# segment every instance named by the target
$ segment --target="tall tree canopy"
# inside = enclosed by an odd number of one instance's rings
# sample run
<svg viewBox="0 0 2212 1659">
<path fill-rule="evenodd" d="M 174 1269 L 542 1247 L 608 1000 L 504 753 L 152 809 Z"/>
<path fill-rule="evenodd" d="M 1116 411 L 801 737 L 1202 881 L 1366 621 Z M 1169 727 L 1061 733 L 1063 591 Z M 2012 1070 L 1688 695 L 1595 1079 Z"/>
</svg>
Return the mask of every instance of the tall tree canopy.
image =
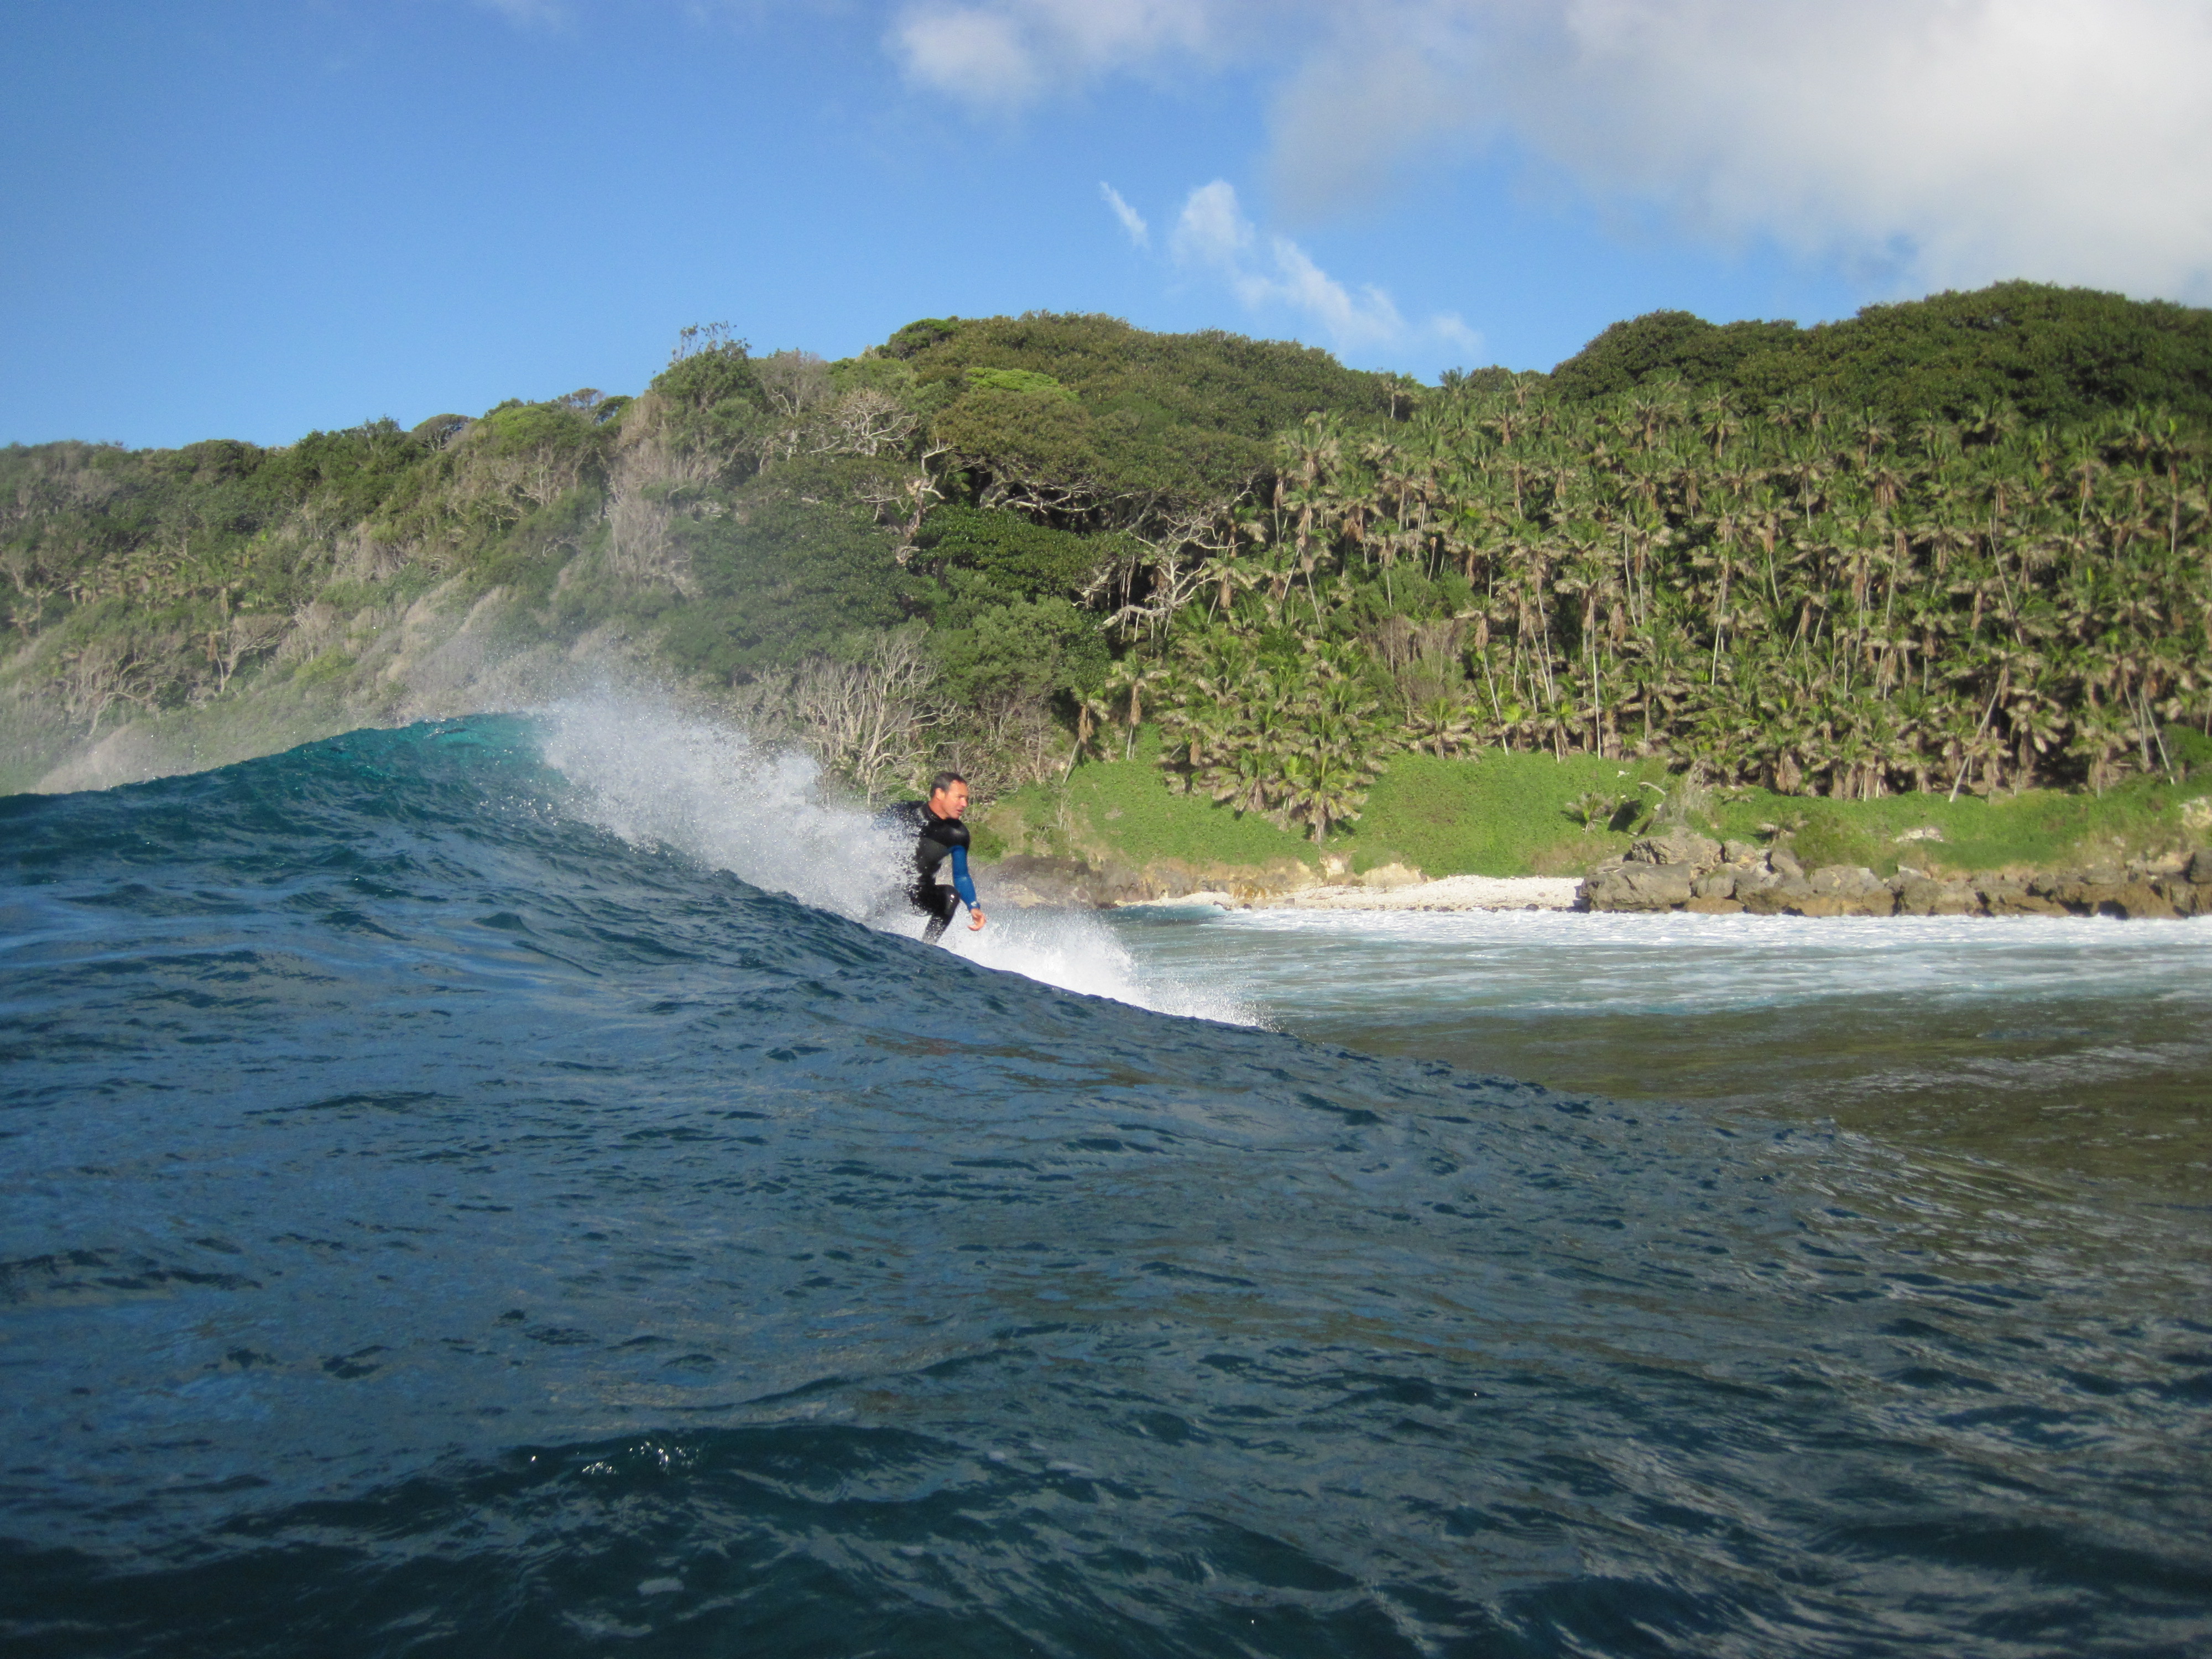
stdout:
<svg viewBox="0 0 2212 1659">
<path fill-rule="evenodd" d="M 2114 295 L 2014 281 L 1977 291 L 1864 308 L 1853 319 L 1802 330 L 1789 322 L 1707 323 L 1686 312 L 1661 311 L 1609 327 L 1552 373 L 1559 395 L 1572 402 L 1626 392 L 1657 378 L 1676 376 L 1695 389 L 1726 392 L 1753 410 L 1786 400 L 1816 400 L 1847 413 L 1872 406 L 1895 421 L 1930 414 L 1951 420 L 2008 404 L 2029 421 L 2075 421 L 2118 406 L 2160 405 L 2197 420 L 2212 419 L 2212 312 L 2166 303 L 2138 301 Z"/>
</svg>

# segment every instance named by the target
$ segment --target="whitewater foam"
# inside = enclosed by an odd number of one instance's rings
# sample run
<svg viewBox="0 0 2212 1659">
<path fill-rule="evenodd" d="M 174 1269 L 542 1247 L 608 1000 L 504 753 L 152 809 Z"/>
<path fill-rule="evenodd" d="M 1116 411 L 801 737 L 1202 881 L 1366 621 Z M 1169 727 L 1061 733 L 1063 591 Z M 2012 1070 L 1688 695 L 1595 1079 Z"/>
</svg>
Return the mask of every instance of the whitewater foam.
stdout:
<svg viewBox="0 0 2212 1659">
<path fill-rule="evenodd" d="M 637 846 L 665 848 L 799 902 L 886 932 L 919 939 L 924 921 L 904 902 L 907 843 L 856 805 L 842 799 L 811 757 L 762 744 L 743 730 L 676 710 L 665 702 L 630 693 L 606 692 L 556 702 L 537 713 L 543 757 L 573 786 L 562 809 Z M 989 908 L 988 926 L 976 933 L 957 922 L 945 945 L 978 965 L 1160 1012 L 1251 1026 L 1267 1023 L 1241 999 L 1144 968 L 1116 933 L 1094 917 L 1079 912 Z"/>
<path fill-rule="evenodd" d="M 946 945 L 977 964 L 1017 974 L 1065 989 L 1113 999 L 1157 1012 L 1245 1025 L 1270 1024 L 1252 1005 L 1224 990 L 1208 988 L 1142 963 L 1118 935 L 1097 919 L 1082 912 L 1006 908 L 990 910 L 988 927 L 976 933 L 958 925 L 945 937 Z"/>
</svg>

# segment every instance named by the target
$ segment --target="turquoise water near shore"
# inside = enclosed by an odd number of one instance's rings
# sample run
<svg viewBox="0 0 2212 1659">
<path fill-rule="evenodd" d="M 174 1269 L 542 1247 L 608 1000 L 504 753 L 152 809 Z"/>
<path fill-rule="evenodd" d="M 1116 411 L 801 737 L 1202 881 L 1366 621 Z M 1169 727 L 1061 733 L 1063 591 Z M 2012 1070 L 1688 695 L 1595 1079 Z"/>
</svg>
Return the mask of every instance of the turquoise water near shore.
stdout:
<svg viewBox="0 0 2212 1659">
<path fill-rule="evenodd" d="M 1969 1100 L 1961 1042 L 2037 1100 L 2070 1097 L 2034 1069 L 2051 1057 L 2185 1096 L 2192 1050 L 2065 988 L 2122 975 L 2093 955 L 1986 966 L 1987 994 L 1957 1002 L 1902 956 L 1806 967 L 1807 983 L 1892 984 L 1854 1014 L 1781 985 L 1832 932 L 1759 959 L 1724 935 L 1622 936 L 1607 981 L 1583 933 L 1528 933 L 1474 961 L 1465 935 L 1297 933 L 1290 922 L 1012 916 L 949 953 L 900 937 L 884 846 L 741 739 L 618 708 L 360 734 L 223 771 L 97 794 L 0 801 L 0 1631 L 28 1655 L 1880 1655 L 2191 1654 L 2212 1638 L 2212 1276 L 2191 1179 L 2131 1166 L 2100 1175 L 1856 1120 L 1879 1053 L 1910 1071 L 1919 1018 L 1942 1098 Z M 2138 992 L 2194 1021 L 2196 933 L 2173 963 L 2127 967 Z"/>
</svg>

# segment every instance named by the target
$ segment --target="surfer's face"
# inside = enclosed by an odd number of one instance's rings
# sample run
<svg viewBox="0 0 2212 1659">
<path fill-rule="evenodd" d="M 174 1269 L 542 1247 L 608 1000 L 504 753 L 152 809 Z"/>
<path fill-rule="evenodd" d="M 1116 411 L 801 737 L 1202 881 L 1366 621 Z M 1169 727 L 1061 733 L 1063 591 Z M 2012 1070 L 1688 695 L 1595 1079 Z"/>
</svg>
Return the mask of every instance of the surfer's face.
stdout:
<svg viewBox="0 0 2212 1659">
<path fill-rule="evenodd" d="M 945 788 L 933 793 L 929 800 L 929 808 L 933 814 L 940 818 L 958 818 L 963 817 L 969 800 L 969 788 L 965 782 L 956 782 Z"/>
</svg>

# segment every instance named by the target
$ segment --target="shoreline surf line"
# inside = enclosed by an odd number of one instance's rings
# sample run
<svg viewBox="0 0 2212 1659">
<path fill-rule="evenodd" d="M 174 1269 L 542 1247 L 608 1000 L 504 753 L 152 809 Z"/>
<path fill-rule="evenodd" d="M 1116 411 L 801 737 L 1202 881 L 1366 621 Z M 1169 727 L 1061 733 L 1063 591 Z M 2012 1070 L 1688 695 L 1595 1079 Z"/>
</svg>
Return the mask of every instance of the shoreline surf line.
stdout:
<svg viewBox="0 0 2212 1659">
<path fill-rule="evenodd" d="M 1284 894 L 1242 897 L 1221 890 L 1202 890 L 1176 896 L 1121 902 L 1116 908 L 1173 908 L 1209 905 L 1225 909 L 1303 909 L 1378 911 L 1573 910 L 1580 904 L 1581 879 L 1575 878 L 1498 878 L 1463 875 L 1386 888 L 1349 884 L 1317 885 Z"/>
</svg>

